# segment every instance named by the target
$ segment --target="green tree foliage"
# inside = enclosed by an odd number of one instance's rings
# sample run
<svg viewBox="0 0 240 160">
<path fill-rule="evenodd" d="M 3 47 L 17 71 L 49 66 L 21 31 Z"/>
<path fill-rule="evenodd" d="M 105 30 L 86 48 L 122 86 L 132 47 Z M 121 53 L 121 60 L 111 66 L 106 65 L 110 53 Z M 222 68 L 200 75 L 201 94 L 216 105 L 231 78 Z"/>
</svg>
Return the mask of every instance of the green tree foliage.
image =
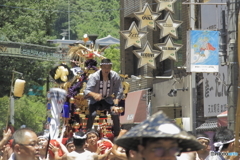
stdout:
<svg viewBox="0 0 240 160">
<path fill-rule="evenodd" d="M 33 129 L 34 131 L 38 132 L 43 130 L 43 125 L 46 120 L 46 99 L 44 98 L 39 97 L 35 96 L 23 96 L 23 97 L 19 99 L 15 99 L 15 103 L 14 108 L 15 106 L 15 112 L 14 117 L 15 121 L 14 128 L 16 129 L 20 128 L 20 126 L 24 124 L 28 127 Z M 9 114 L 9 97 L 5 96 L 1 98 L 0 99 L 0 112 L 1 116 L 0 125 L 1 128 L 5 128 L 7 123 L 7 119 Z"/>
<path fill-rule="evenodd" d="M 120 67 L 120 61 L 121 63 L 120 58 L 120 51 L 119 47 L 120 47 L 117 43 L 116 45 L 112 45 L 108 48 L 106 49 L 104 53 L 105 53 L 104 56 L 110 59 L 111 59 L 111 60 L 113 64 L 113 65 L 112 69 L 118 73 L 119 73 L 121 68 Z"/>
<path fill-rule="evenodd" d="M 50 0 L 46 1 L 38 0 L 34 1 L 30 0 L 10 0 L 12 1 L 6 0 L 2 0 L 0 8 L 0 33 L 5 34 L 10 41 L 17 42 L 22 42 L 36 44 L 46 44 L 48 40 L 53 38 L 53 25 L 56 18 L 56 14 L 55 10 L 57 1 L 55 0 Z"/>
<path fill-rule="evenodd" d="M 114 37 L 119 38 L 120 18 L 120 12 L 119 10 L 120 4 L 119 0 L 83 0 L 79 1 L 73 0 L 69 0 L 70 8 L 70 21 L 71 39 L 82 39 L 84 34 L 98 34 L 100 38 L 107 37 L 105 36 L 110 35 Z M 62 32 L 61 29 L 68 29 L 68 3 L 64 0 L 60 0 L 57 7 L 63 11 L 58 13 L 59 17 L 56 24 L 56 28 L 59 32 L 58 36 Z M 61 28 L 58 27 L 61 26 Z"/>
<path fill-rule="evenodd" d="M 1 67 L 0 74 L 1 75 L 0 82 L 0 97 L 7 96 L 9 96 L 11 83 L 12 77 L 12 70 L 15 70 L 24 74 L 23 75 L 24 80 L 26 80 L 25 93 L 28 93 L 29 89 L 33 86 L 43 86 L 46 82 L 46 76 L 47 78 L 49 72 L 52 67 L 52 62 L 46 62 L 35 60 L 20 58 L 6 57 L 0 56 L 0 69 Z M 17 74 L 15 74 L 14 77 L 14 81 L 18 78 L 23 78 Z M 44 93 L 41 94 L 44 95 Z"/>
<path fill-rule="evenodd" d="M 0 99 L 0 116 L 1 114 L 0 127 L 1 131 L 0 132 L 0 136 L 2 133 L 2 129 L 6 127 L 7 123 L 8 116 L 7 116 L 9 112 L 9 109 L 8 111 L 10 100 L 9 102 L 9 97 L 5 96 L 1 98 Z"/>
<path fill-rule="evenodd" d="M 14 117 L 15 121 L 14 127 L 17 128 L 24 124 L 28 126 L 27 127 L 31 128 L 35 131 L 38 132 L 43 130 L 43 125 L 46 121 L 46 98 L 42 98 L 38 96 L 25 96 L 17 100 L 15 100 L 15 113 Z"/>
</svg>

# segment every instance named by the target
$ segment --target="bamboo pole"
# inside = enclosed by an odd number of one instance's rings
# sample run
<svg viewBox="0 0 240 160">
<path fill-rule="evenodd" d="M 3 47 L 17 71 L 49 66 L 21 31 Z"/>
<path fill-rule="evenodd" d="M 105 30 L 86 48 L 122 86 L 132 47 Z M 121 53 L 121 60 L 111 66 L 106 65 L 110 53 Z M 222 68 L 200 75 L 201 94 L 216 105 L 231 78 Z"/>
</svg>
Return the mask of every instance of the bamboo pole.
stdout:
<svg viewBox="0 0 240 160">
<path fill-rule="evenodd" d="M 235 125 L 235 140 L 234 151 L 238 153 L 239 153 L 239 137 L 240 125 L 239 127 L 240 123 L 240 86 L 239 88 L 240 84 L 240 75 L 238 72 L 238 90 L 237 103 L 236 116 L 235 120 L 236 118 Z M 239 66 L 240 58 L 240 12 L 239 10 L 238 16 L 237 33 L 237 40 L 238 48 L 237 52 L 238 56 L 238 69 L 240 65 Z"/>
</svg>

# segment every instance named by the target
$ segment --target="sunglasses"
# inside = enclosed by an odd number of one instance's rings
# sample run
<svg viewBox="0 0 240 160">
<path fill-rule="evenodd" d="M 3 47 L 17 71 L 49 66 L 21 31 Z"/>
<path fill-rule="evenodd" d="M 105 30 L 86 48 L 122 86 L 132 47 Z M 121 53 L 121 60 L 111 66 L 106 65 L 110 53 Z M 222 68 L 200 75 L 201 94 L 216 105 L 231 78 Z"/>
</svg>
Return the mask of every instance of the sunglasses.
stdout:
<svg viewBox="0 0 240 160">
<path fill-rule="evenodd" d="M 160 157 L 162 157 L 167 151 L 169 155 L 174 155 L 175 156 L 179 154 L 180 152 L 180 151 L 179 147 L 174 147 L 166 149 L 167 148 L 159 147 L 155 147 L 157 148 L 153 148 L 151 151 L 155 153 L 155 156 Z"/>
</svg>

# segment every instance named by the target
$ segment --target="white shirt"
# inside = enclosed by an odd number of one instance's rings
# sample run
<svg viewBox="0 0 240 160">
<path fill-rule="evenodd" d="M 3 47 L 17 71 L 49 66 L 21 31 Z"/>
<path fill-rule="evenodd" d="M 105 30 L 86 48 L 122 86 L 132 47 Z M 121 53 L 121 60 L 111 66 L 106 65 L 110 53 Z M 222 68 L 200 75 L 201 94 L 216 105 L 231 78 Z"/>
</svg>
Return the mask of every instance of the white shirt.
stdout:
<svg viewBox="0 0 240 160">
<path fill-rule="evenodd" d="M 94 156 L 95 157 L 98 155 L 95 153 L 93 153 L 89 151 L 85 150 L 85 151 L 81 153 L 77 153 L 76 151 L 73 151 L 67 154 L 67 160 L 94 160 Z"/>
<path fill-rule="evenodd" d="M 12 153 L 8 160 L 15 160 L 16 158 L 15 159 L 15 155 L 16 154 Z"/>
</svg>

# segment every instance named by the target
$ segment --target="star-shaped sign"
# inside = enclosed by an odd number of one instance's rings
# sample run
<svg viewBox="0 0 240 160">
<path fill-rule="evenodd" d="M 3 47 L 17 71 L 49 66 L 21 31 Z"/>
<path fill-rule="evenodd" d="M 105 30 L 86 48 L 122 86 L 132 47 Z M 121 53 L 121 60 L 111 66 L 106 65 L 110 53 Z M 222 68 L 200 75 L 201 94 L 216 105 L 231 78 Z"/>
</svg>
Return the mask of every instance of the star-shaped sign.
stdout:
<svg viewBox="0 0 240 160">
<path fill-rule="evenodd" d="M 172 14 L 171 15 L 169 11 L 166 16 L 163 20 L 160 20 L 156 21 L 157 25 L 161 30 L 160 33 L 161 31 L 160 35 L 160 39 L 168 35 L 169 35 L 175 38 L 178 38 L 177 31 L 177 29 L 183 22 L 184 21 L 174 20 Z"/>
<path fill-rule="evenodd" d="M 142 50 L 134 50 L 133 52 L 139 59 L 138 68 L 143 67 L 141 66 L 147 65 L 152 68 L 155 69 L 156 69 L 156 64 L 155 59 L 161 52 L 157 50 L 153 50 L 149 43 L 150 42 L 147 42 Z"/>
<path fill-rule="evenodd" d="M 162 52 L 161 60 L 159 61 L 162 61 L 168 58 L 173 59 L 171 60 L 177 61 L 177 51 L 183 46 L 180 44 L 175 44 L 172 39 L 171 37 L 168 37 L 165 41 L 164 43 L 158 43 L 153 46 L 155 46 L 161 50 Z"/>
<path fill-rule="evenodd" d="M 148 3 L 146 3 L 142 11 L 140 12 L 134 12 L 135 17 L 139 20 L 139 28 L 141 29 L 145 27 L 149 27 L 150 29 L 154 29 L 155 27 L 155 20 L 162 14 L 160 13 L 153 12 L 151 8 Z"/>
<path fill-rule="evenodd" d="M 139 30 L 135 22 L 133 21 L 129 29 L 130 30 L 120 31 L 120 32 L 122 35 L 126 40 L 125 49 L 129 48 L 129 47 L 133 46 L 141 48 L 141 39 L 145 36 L 146 36 L 148 32 L 143 31 L 139 31 Z"/>
<path fill-rule="evenodd" d="M 163 10 L 167 10 L 173 13 L 174 13 L 174 5 L 173 7 L 174 3 L 178 0 L 154 0 L 158 3 L 157 8 L 157 12 L 159 12 Z"/>
</svg>

